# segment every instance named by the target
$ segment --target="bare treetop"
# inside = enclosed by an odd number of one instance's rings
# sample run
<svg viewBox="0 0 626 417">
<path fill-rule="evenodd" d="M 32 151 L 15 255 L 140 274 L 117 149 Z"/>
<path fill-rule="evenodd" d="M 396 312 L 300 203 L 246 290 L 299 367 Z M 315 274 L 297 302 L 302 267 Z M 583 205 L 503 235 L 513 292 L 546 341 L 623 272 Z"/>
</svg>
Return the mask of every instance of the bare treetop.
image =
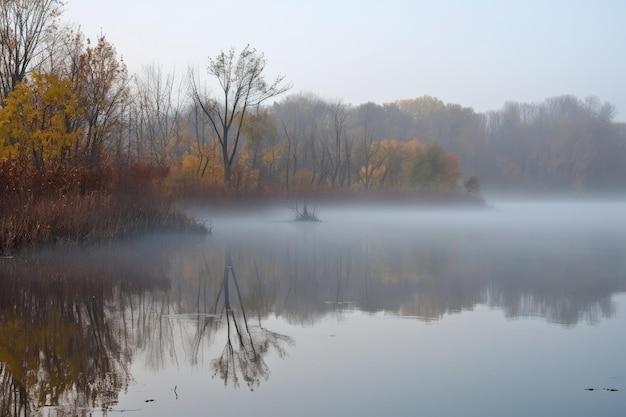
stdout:
<svg viewBox="0 0 626 417">
<path fill-rule="evenodd" d="M 227 99 L 231 103 L 233 109 L 242 110 L 244 106 L 254 107 L 271 98 L 286 92 L 291 86 L 282 84 L 285 79 L 284 75 L 278 75 L 272 83 L 268 84 L 263 76 L 266 65 L 266 60 L 264 54 L 247 45 L 239 54 L 236 59 L 236 49 L 232 48 L 227 52 L 222 51 L 216 58 L 209 58 L 207 69 L 208 73 L 216 77 Z"/>
<path fill-rule="evenodd" d="M 210 97 L 202 93 L 195 78 L 191 74 L 191 93 L 195 102 L 199 105 L 214 129 L 221 148 L 224 172 L 224 183 L 230 184 L 232 166 L 236 155 L 243 123 L 247 113 L 250 109 L 258 106 L 265 101 L 281 94 L 289 89 L 290 85 L 284 84 L 284 75 L 278 75 L 270 84 L 265 80 L 264 75 L 266 60 L 264 55 L 248 45 L 237 55 L 234 47 L 227 51 L 223 51 L 214 58 L 209 58 L 207 73 L 218 80 L 221 91 L 221 98 Z M 230 139 L 231 127 L 235 138 Z"/>
<path fill-rule="evenodd" d="M 55 22 L 61 13 L 64 2 L 60 0 L 0 0 L 0 98 L 4 100 L 15 87 L 26 75 L 31 65 L 36 60 L 42 49 L 42 43 L 47 33 L 55 29 Z"/>
</svg>

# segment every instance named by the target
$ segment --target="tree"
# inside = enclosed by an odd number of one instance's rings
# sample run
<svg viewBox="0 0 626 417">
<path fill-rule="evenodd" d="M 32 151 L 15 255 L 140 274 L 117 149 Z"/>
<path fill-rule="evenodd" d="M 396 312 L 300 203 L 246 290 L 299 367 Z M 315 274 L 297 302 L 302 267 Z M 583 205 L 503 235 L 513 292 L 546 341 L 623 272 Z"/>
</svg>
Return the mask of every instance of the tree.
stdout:
<svg viewBox="0 0 626 417">
<path fill-rule="evenodd" d="M 478 195 L 480 192 L 480 183 L 479 179 L 476 175 L 472 175 L 466 180 L 465 180 L 464 184 L 465 190 L 474 195 Z"/>
<path fill-rule="evenodd" d="M 453 154 L 448 154 L 447 156 L 446 173 L 448 185 L 452 188 L 456 187 L 457 184 L 461 175 L 458 156 Z"/>
<path fill-rule="evenodd" d="M 87 166 L 94 166 L 101 162 L 105 156 L 107 141 L 122 122 L 123 105 L 128 101 L 129 91 L 128 87 L 129 81 L 125 64 L 117 60 L 115 48 L 102 35 L 94 47 L 88 46 L 85 51 L 80 57 L 78 72 L 74 84 L 75 91 L 84 110 L 83 120 L 84 134 L 83 141 L 79 144 L 78 155 Z"/>
<path fill-rule="evenodd" d="M 376 104 L 369 102 L 358 107 L 354 110 L 356 122 L 359 124 L 355 127 L 354 136 L 358 137 L 356 148 L 356 158 L 357 174 L 365 190 L 369 188 L 374 168 L 371 163 L 374 152 L 374 148 L 372 128 L 368 123 L 370 123 L 370 114 L 377 108 Z"/>
<path fill-rule="evenodd" d="M 267 111 L 260 111 L 248 115 L 242 127 L 243 135 L 244 133 L 247 139 L 244 150 L 249 156 L 249 169 L 259 172 L 258 181 L 260 186 L 262 172 L 263 156 L 265 150 L 275 145 L 277 140 L 277 129 L 276 122 L 272 115 Z"/>
<path fill-rule="evenodd" d="M 300 191 L 308 190 L 318 181 L 322 181 L 325 177 L 323 163 L 326 148 L 324 141 L 320 140 L 323 129 L 323 123 L 329 111 L 330 105 L 316 95 L 309 93 L 299 93 L 287 97 L 279 103 L 275 103 L 273 107 L 273 114 L 280 128 L 278 129 L 280 152 L 281 159 L 278 163 L 282 172 L 285 191 L 289 191 L 293 185 Z"/>
<path fill-rule="evenodd" d="M 76 95 L 72 92 L 71 83 L 68 79 L 59 79 L 52 75 L 42 74 L 33 71 L 30 76 L 18 84 L 15 89 L 5 100 L 5 107 L 0 110 L 0 158 L 9 158 L 13 157 L 32 158 L 33 165 L 40 167 L 49 162 L 62 159 L 69 148 L 78 140 L 80 131 L 72 128 L 72 121 L 78 118 L 81 112 Z"/>
<path fill-rule="evenodd" d="M 268 84 L 264 77 L 266 62 L 264 55 L 248 45 L 237 56 L 233 47 L 227 52 L 222 51 L 216 58 L 209 58 L 207 69 L 208 74 L 216 78 L 219 84 L 221 96 L 219 99 L 207 97 L 202 93 L 195 76 L 191 73 L 191 93 L 195 102 L 199 105 L 209 120 L 214 130 L 220 145 L 224 174 L 224 183 L 229 186 L 240 139 L 245 118 L 249 111 L 269 99 L 283 93 L 291 87 L 283 84 L 284 76 L 280 75 L 272 82 Z"/>
<path fill-rule="evenodd" d="M 47 34 L 55 29 L 55 21 L 61 13 L 62 1 L 58 0 L 0 0 L 0 101 L 3 101 L 26 76 L 33 62 L 41 56 L 43 42 Z"/>
<path fill-rule="evenodd" d="M 189 165 L 184 162 L 193 162 L 194 172 L 194 176 L 201 178 L 205 176 L 209 172 L 212 181 L 216 179 L 214 173 L 218 171 L 214 165 L 214 161 L 217 153 L 215 141 L 212 140 L 214 134 L 213 130 L 200 107 L 197 103 L 193 103 L 187 116 L 187 132 L 192 139 L 192 142 L 187 151 L 187 153 L 183 158 L 183 165 Z M 220 174 L 220 185 L 223 180 L 223 170 L 218 166 Z"/>
<path fill-rule="evenodd" d="M 624 154 L 623 137 L 611 119 L 614 115 L 614 107 L 609 103 L 602 103 L 595 97 L 588 97 L 584 101 L 570 95 L 549 98 L 539 103 L 525 103 L 507 102 L 502 110 L 489 113 L 486 117 L 485 130 L 486 146 L 482 147 L 484 151 L 474 155 L 459 153 L 465 170 L 474 172 L 492 186 L 516 186 L 544 191 L 554 190 L 579 192 L 609 185 L 623 187 L 623 163 L 614 164 L 613 161 L 623 161 Z"/>
<path fill-rule="evenodd" d="M 431 143 L 422 147 L 418 147 L 413 158 L 410 176 L 410 182 L 420 188 L 438 188 L 446 185 L 448 181 L 448 159 L 446 154 L 442 147 L 435 143 Z"/>
<path fill-rule="evenodd" d="M 349 173 L 349 167 L 351 152 L 351 145 L 346 136 L 346 123 L 348 116 L 348 112 L 346 106 L 340 102 L 332 103 L 332 110 L 329 118 L 328 135 L 328 150 L 330 166 L 331 170 L 329 174 L 330 180 L 330 185 L 334 187 L 338 179 L 341 186 L 346 178 L 348 179 L 348 186 L 350 186 L 351 179 Z"/>
<path fill-rule="evenodd" d="M 160 66 L 151 65 L 144 68 L 140 76 L 135 79 L 134 127 L 135 127 L 137 155 L 141 157 L 147 156 L 153 161 L 159 164 L 165 164 L 169 159 L 179 155 L 174 155 L 175 146 L 180 139 L 178 133 L 182 124 L 181 103 L 174 98 L 174 82 L 175 74 L 163 74 Z"/>
<path fill-rule="evenodd" d="M 427 143 L 434 142 L 441 143 L 443 130 L 443 127 L 449 125 L 446 115 L 446 106 L 440 99 L 426 95 L 418 98 L 407 100 L 402 100 L 397 102 L 398 108 L 407 114 L 411 116 L 415 136 L 419 137 L 421 141 Z"/>
<path fill-rule="evenodd" d="M 406 152 L 404 152 L 404 147 L 402 143 L 395 139 L 382 139 L 375 148 L 376 153 L 372 156 L 375 162 L 373 165 L 379 167 L 374 170 L 372 180 L 380 187 L 392 188 L 396 187 L 402 183 L 402 169 L 403 161 L 406 157 Z"/>
</svg>

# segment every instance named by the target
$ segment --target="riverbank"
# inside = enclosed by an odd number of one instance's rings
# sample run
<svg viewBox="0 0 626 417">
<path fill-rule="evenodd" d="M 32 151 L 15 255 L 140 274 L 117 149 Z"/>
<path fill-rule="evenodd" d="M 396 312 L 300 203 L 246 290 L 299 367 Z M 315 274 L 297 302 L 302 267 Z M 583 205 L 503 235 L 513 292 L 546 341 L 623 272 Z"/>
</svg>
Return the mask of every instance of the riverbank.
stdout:
<svg viewBox="0 0 626 417">
<path fill-rule="evenodd" d="M 153 230 L 186 230 L 206 233 L 210 231 L 205 225 L 199 224 L 189 216 L 163 191 L 162 182 L 168 173 L 166 168 L 148 164 L 131 164 L 126 166 L 102 167 L 91 169 L 58 166 L 50 169 L 32 170 L 5 162 L 2 166 L 0 181 L 0 254 L 6 254 L 17 249 L 52 242 L 82 242 L 109 238 L 130 236 Z"/>
<path fill-rule="evenodd" d="M 377 205 L 401 205 L 432 208 L 443 207 L 479 208 L 486 207 L 485 201 L 478 195 L 460 191 L 371 190 L 367 191 L 321 189 L 309 194 L 276 192 L 227 193 L 223 190 L 202 189 L 191 192 L 175 192 L 168 168 L 148 163 L 102 166 L 90 169 L 68 166 L 57 166 L 45 169 L 26 168 L 14 162 L 3 162 L 0 167 L 0 254 L 8 254 L 17 249 L 53 242 L 87 242 L 95 240 L 131 236 L 151 231 L 175 230 L 209 233 L 211 228 L 197 222 L 182 207 L 198 206 L 232 212 L 262 210 L 280 205 L 294 208 L 296 214 L 299 209 L 314 210 L 317 205 L 336 205 L 360 207 L 369 207 Z"/>
</svg>

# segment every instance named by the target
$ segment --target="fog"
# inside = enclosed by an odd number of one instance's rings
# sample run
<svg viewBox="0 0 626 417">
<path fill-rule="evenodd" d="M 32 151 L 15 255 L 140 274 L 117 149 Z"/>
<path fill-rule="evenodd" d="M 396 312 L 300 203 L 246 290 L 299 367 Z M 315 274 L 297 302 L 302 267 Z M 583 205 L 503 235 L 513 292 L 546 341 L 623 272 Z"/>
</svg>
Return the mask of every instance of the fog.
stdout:
<svg viewBox="0 0 626 417">
<path fill-rule="evenodd" d="M 314 207 L 320 222 L 293 222 L 294 212 L 286 206 L 246 213 L 213 212 L 196 208 L 191 212 L 201 220 L 210 220 L 214 227 L 210 245 L 253 251 L 277 264 L 296 263 L 287 270 L 298 270 L 300 274 L 315 276 L 323 268 L 329 286 L 348 274 L 354 292 L 351 300 L 358 308 L 399 312 L 415 309 L 428 298 L 440 307 L 434 310 L 453 312 L 483 304 L 495 306 L 511 316 L 535 315 L 568 325 L 576 324 L 580 320 L 597 321 L 600 316 L 611 315 L 610 295 L 624 290 L 624 256 L 626 252 L 626 226 L 620 219 L 626 205 L 620 202 L 562 201 L 494 202 L 485 208 L 468 209 L 433 207 L 429 208 L 385 205 L 319 205 Z M 371 281 L 385 282 L 375 303 L 370 292 L 367 304 L 360 294 L 363 275 Z M 395 286 L 394 296 L 385 292 Z"/>
<path fill-rule="evenodd" d="M 334 240 L 368 238 L 424 240 L 428 238 L 442 239 L 446 233 L 461 234 L 473 231 L 493 234 L 503 240 L 514 241 L 526 235 L 560 235 L 575 234 L 581 238 L 604 231 L 614 234 L 626 227 L 619 219 L 626 205 L 625 200 L 549 200 L 537 198 L 530 199 L 519 196 L 513 196 L 499 201 L 489 202 L 483 207 L 458 208 L 442 206 L 396 205 L 383 203 L 359 204 L 322 204 L 308 203 L 319 218 L 319 222 L 296 222 L 294 210 L 288 204 L 249 210 L 211 210 L 196 206 L 188 209 L 192 216 L 213 226 L 213 239 L 240 239 L 252 241 L 256 239 L 278 238 L 293 234 L 294 230 L 312 234 L 321 239 Z"/>
<path fill-rule="evenodd" d="M 56 296 L 56 292 L 41 291 L 56 282 L 64 284 L 59 296 L 81 297 L 91 291 L 82 276 L 96 283 L 105 303 L 116 293 L 129 295 L 166 289 L 163 308 L 182 314 L 199 311 L 197 303 L 200 287 L 207 307 L 216 296 L 227 265 L 237 272 L 237 279 L 246 303 L 265 306 L 257 314 L 282 314 L 295 322 L 318 320 L 344 306 L 373 313 L 378 312 L 434 320 L 482 305 L 501 310 L 506 317 L 534 316 L 565 326 L 575 326 L 582 322 L 595 323 L 616 313 L 612 298 L 626 289 L 626 222 L 622 222 L 626 202 L 570 201 L 496 201 L 484 207 L 460 208 L 381 204 L 347 205 L 308 203 L 319 219 L 318 223 L 294 221 L 295 212 L 287 205 L 226 210 L 197 206 L 187 208 L 190 214 L 213 229 L 210 235 L 156 234 L 133 239 L 83 245 L 56 245 L 24 252 L 0 263 L 7 304 L 13 298 Z M 177 307 L 170 305 L 170 299 L 178 299 Z M 71 296 L 74 286 L 82 292 Z"/>
<path fill-rule="evenodd" d="M 323 340 L 301 335 L 309 328 L 319 332 L 343 332 L 334 323 L 367 322 L 367 337 L 406 337 L 392 332 L 399 324 L 376 324 L 375 317 L 396 317 L 423 323 L 441 323 L 454 344 L 468 344 L 474 338 L 448 323 L 470 320 L 486 332 L 493 331 L 495 316 L 510 320 L 538 319 L 540 323 L 584 333 L 587 326 L 602 326 L 623 316 L 626 281 L 626 224 L 622 221 L 626 202 L 495 202 L 483 208 L 457 208 L 378 205 L 338 205 L 309 203 L 320 222 L 296 222 L 290 206 L 220 210 L 209 207 L 189 207 L 189 213 L 213 226 L 211 235 L 168 233 L 82 245 L 54 245 L 21 252 L 0 262 L 0 319 L 11 324 L 0 329 L 1 410 L 10 410 L 18 403 L 38 410 L 43 404 L 66 404 L 70 416 L 81 403 L 113 408 L 130 385 L 132 401 L 147 399 L 132 381 L 150 384 L 143 376 L 145 367 L 167 385 L 182 371 L 200 377 L 197 367 L 208 367 L 207 372 L 230 388 L 244 383 L 255 391 L 268 381 L 271 368 L 281 369 L 292 353 L 313 351 Z M 611 332 L 593 341 L 611 347 Z M 384 348 L 373 342 L 362 348 L 375 354 Z M 206 397 L 200 394 L 188 407 L 199 407 Z M 187 379 L 178 381 L 181 391 L 190 389 Z M 343 368 L 342 363 L 332 363 L 327 372 Z M 499 331 L 510 332 L 508 325 L 498 324 Z M 504 372 L 500 377 L 505 381 L 512 376 Z M 18 363 L 29 363 L 25 371 Z M 389 389 L 404 390 L 399 384 Z M 341 350 L 327 353 L 341 356 Z"/>
</svg>

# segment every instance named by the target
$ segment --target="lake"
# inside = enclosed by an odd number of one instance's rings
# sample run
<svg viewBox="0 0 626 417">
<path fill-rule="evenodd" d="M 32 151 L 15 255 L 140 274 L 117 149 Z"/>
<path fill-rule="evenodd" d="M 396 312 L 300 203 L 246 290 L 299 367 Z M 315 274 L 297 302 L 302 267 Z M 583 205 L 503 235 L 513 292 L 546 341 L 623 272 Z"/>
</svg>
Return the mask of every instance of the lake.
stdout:
<svg viewBox="0 0 626 417">
<path fill-rule="evenodd" d="M 0 416 L 203 416 L 208 415 L 353 416 L 625 416 L 626 403 L 626 202 L 505 202 L 483 209 L 447 209 L 381 206 L 316 206 L 319 223 L 293 223 L 290 208 L 221 212 L 193 206 L 189 212 L 214 226 L 210 236 L 166 234 L 82 246 L 54 245 L 0 259 Z"/>
</svg>

